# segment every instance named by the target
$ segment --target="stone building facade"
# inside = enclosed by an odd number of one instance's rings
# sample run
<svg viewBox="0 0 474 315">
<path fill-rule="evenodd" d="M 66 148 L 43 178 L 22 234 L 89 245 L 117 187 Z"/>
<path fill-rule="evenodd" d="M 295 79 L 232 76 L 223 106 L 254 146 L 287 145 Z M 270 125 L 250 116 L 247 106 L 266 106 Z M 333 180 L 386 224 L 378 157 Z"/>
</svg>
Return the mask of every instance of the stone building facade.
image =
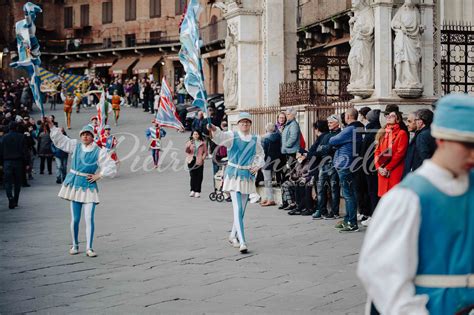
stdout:
<svg viewBox="0 0 474 315">
<path fill-rule="evenodd" d="M 159 81 L 164 75 L 172 86 L 185 74 L 177 56 L 180 48 L 179 37 L 179 25 L 187 0 L 43 0 L 37 2 L 44 10 L 37 20 L 37 35 L 40 40 L 43 64 L 56 72 L 62 70 L 79 74 L 98 75 L 105 77 L 111 76 L 128 77 L 149 77 Z M 202 0 L 203 10 L 200 21 L 204 43 L 203 53 L 205 57 L 204 70 L 209 94 L 222 93 L 223 66 L 221 60 L 226 52 L 222 51 L 226 27 L 223 23 L 221 11 L 212 7 L 212 1 Z M 0 28 L 10 31 L 4 33 L 0 45 L 2 49 L 7 48 L 11 53 L 4 56 L 14 57 L 16 48 L 13 26 L 15 22 L 23 18 L 22 7 L 26 1 L 2 1 L 0 8 L 9 12 L 8 18 L 0 20 Z M 5 75 L 14 76 L 11 71 L 4 71 Z M 4 57 L 3 68 L 9 63 Z"/>
</svg>

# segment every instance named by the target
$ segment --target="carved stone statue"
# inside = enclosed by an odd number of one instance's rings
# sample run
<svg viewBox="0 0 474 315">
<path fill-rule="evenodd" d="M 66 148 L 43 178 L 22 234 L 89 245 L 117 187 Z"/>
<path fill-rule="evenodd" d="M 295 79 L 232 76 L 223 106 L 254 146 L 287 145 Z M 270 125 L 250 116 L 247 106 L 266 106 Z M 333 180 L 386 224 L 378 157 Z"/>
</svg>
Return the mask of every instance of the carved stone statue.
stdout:
<svg viewBox="0 0 474 315">
<path fill-rule="evenodd" d="M 224 67 L 224 98 L 226 107 L 231 108 L 237 107 L 238 103 L 238 83 L 237 60 L 237 27 L 235 24 L 229 23 L 227 29 L 227 36 L 225 42 L 225 47 L 226 51 Z"/>
<path fill-rule="evenodd" d="M 352 0 L 354 16 L 349 20 L 351 37 L 350 41 L 351 49 L 348 57 L 348 61 L 351 72 L 350 82 L 348 89 L 352 94 L 364 97 L 369 97 L 374 87 L 374 29 L 375 25 L 374 18 L 374 14 L 372 8 L 367 4 L 366 0 Z"/>
<path fill-rule="evenodd" d="M 404 4 L 397 12 L 391 22 L 391 28 L 395 31 L 394 48 L 394 61 L 396 73 L 396 78 L 395 87 L 397 94 L 403 97 L 416 97 L 420 95 L 422 91 L 422 84 L 419 76 L 421 59 L 421 51 L 422 46 L 421 35 L 424 29 L 420 22 L 420 13 L 417 7 L 413 4 L 413 0 L 405 0 Z M 412 88 L 412 95 L 400 95 L 399 90 L 405 90 L 403 94 Z"/>
</svg>

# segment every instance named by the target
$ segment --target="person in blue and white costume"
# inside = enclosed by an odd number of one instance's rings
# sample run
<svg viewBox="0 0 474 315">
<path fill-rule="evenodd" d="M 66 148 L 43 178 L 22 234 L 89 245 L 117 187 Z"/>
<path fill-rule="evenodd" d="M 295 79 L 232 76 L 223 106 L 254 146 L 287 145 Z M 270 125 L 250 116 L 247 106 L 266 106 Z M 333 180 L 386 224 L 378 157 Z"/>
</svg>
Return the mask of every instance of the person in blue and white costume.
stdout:
<svg viewBox="0 0 474 315">
<path fill-rule="evenodd" d="M 63 151 L 72 154 L 71 161 L 71 168 L 63 183 L 58 196 L 64 199 L 71 201 L 70 207 L 71 215 L 71 230 L 73 243 L 69 253 L 72 255 L 78 254 L 79 250 L 78 236 L 80 219 L 82 210 L 84 210 L 86 225 L 86 255 L 90 257 L 98 256 L 92 248 L 95 225 L 94 222 L 94 215 L 96 206 L 99 202 L 98 189 L 97 181 L 103 177 L 114 177 L 118 171 L 115 162 L 108 153 L 106 148 L 99 148 L 94 141 L 94 131 L 92 126 L 88 125 L 84 126 L 80 132 L 81 142 L 75 139 L 71 139 L 61 133 L 60 129 L 54 126 L 51 120 L 46 118 L 51 130 L 50 136 L 55 146 Z"/>
<path fill-rule="evenodd" d="M 234 220 L 229 240 L 234 247 L 238 247 L 241 253 L 245 253 L 248 251 L 244 231 L 244 226 L 243 221 L 250 194 L 256 192 L 255 183 L 255 177 L 259 169 L 264 166 L 264 154 L 259 137 L 251 134 L 250 132 L 252 121 L 250 114 L 245 112 L 240 112 L 238 119 L 238 131 L 222 131 L 214 125 L 210 125 L 209 129 L 212 133 L 212 140 L 218 145 L 225 146 L 228 150 L 228 163 L 225 170 L 223 190 L 229 192 L 231 196 L 233 206 Z"/>
<path fill-rule="evenodd" d="M 468 314 L 474 307 L 474 126 L 474 98 L 466 95 L 455 94 L 444 97 L 438 101 L 432 126 L 432 136 L 436 138 L 437 148 L 432 158 L 424 161 L 421 167 L 409 175 L 397 186 L 384 196 L 379 203 L 372 221 L 368 229 L 360 255 L 358 267 L 358 275 L 367 290 L 369 299 L 373 302 L 371 309 L 367 308 L 367 313 L 376 314 L 374 307 L 382 314 L 418 314 L 444 315 L 451 314 Z"/>
</svg>

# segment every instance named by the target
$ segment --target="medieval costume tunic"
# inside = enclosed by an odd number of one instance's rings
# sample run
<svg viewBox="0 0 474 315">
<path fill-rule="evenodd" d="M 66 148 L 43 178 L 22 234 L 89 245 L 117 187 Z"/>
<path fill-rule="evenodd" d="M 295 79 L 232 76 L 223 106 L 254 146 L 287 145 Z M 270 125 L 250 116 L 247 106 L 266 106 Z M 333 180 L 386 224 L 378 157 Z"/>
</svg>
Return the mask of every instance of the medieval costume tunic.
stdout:
<svg viewBox="0 0 474 315">
<path fill-rule="evenodd" d="M 161 138 L 165 137 L 166 135 L 166 131 L 162 128 L 154 126 L 147 128 L 145 132 L 146 137 L 150 142 L 149 147 L 151 151 L 152 156 L 154 165 L 156 168 L 158 165 L 159 159 L 159 155 L 161 148 Z"/>
<path fill-rule="evenodd" d="M 50 135 L 53 142 L 56 147 L 65 152 L 72 154 L 72 158 L 71 169 L 62 185 L 58 196 L 64 199 L 84 203 L 99 203 L 97 182 L 89 183 L 86 175 L 95 174 L 99 168 L 101 176 L 106 177 L 113 177 L 116 173 L 116 167 L 115 162 L 110 158 L 106 149 L 100 149 L 94 142 L 87 146 L 75 139 L 71 139 L 63 135 L 59 128 L 53 127 Z"/>
<path fill-rule="evenodd" d="M 264 163 L 264 154 L 259 137 L 250 134 L 248 135 L 244 135 L 239 131 L 230 131 L 224 132 L 217 129 L 214 133 L 213 140 L 216 144 L 224 146 L 227 148 L 228 156 L 228 164 L 225 171 L 223 190 L 240 192 L 243 194 L 250 194 L 256 192 L 255 181 L 255 176 L 250 173 L 250 169 L 252 166 L 263 167 Z"/>
<path fill-rule="evenodd" d="M 406 177 L 400 184 L 390 191 L 381 199 L 366 235 L 359 259 L 358 274 L 367 291 L 369 298 L 381 314 L 426 314 L 437 315 L 454 314 L 464 309 L 474 306 L 474 173 L 471 169 L 462 175 L 455 176 L 452 172 L 431 160 L 426 160 L 420 168 Z M 431 132 L 435 138 L 457 142 L 474 143 L 474 126 L 471 121 L 474 111 L 474 98 L 462 95 L 451 95 L 439 100 Z"/>
</svg>

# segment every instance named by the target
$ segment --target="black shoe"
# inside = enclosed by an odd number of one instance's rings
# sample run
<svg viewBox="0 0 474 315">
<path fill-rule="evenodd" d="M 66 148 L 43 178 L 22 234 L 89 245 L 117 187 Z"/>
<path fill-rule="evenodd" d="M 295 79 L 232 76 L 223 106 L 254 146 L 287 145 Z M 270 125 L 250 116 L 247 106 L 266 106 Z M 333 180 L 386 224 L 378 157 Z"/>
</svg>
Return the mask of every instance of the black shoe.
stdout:
<svg viewBox="0 0 474 315">
<path fill-rule="evenodd" d="M 10 199 L 9 202 L 9 209 L 14 209 L 15 207 L 15 203 L 13 199 Z"/>
<path fill-rule="evenodd" d="M 57 179 L 56 182 L 57 184 L 61 184 L 62 183 L 61 179 Z"/>
<path fill-rule="evenodd" d="M 286 211 L 293 210 L 294 210 L 298 207 L 295 205 L 288 205 L 287 207 L 282 210 L 288 210 Z"/>
<path fill-rule="evenodd" d="M 44 175 L 44 172 L 40 172 L 40 175 Z"/>
<path fill-rule="evenodd" d="M 288 215 L 301 215 L 302 213 L 300 210 L 296 209 L 290 211 L 289 210 Z"/>
<path fill-rule="evenodd" d="M 286 208 L 287 206 L 288 208 L 288 204 L 286 203 L 284 203 L 277 208 L 280 210 L 282 210 Z"/>
<path fill-rule="evenodd" d="M 22 184 L 22 187 L 31 187 L 31 185 L 27 183 L 26 184 Z"/>
<path fill-rule="evenodd" d="M 301 212 L 301 215 L 304 216 L 309 216 L 313 214 L 313 211 L 311 210 L 305 210 Z"/>
</svg>

